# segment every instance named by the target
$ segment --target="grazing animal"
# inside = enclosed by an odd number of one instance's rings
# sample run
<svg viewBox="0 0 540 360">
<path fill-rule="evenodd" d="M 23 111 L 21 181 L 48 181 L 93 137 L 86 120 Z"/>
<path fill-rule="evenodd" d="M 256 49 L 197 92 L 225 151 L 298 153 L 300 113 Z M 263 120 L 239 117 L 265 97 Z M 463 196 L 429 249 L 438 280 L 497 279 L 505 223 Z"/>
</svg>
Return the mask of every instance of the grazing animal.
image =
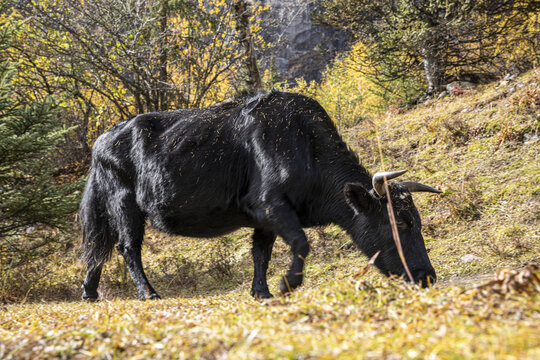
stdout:
<svg viewBox="0 0 540 360">
<path fill-rule="evenodd" d="M 83 299 L 95 299 L 103 265 L 115 247 L 122 254 L 139 293 L 139 299 L 160 298 L 144 274 L 141 258 L 141 248 L 146 219 L 150 220 L 154 227 L 168 233 L 194 237 L 213 237 L 228 233 L 242 227 L 254 228 L 252 250 L 254 273 L 251 295 L 261 298 L 272 297 L 265 278 L 276 235 L 280 235 L 292 250 L 292 263 L 279 288 L 284 294 L 302 284 L 304 261 L 311 247 L 302 228 L 336 223 L 346 230 L 360 249 L 369 257 L 381 250 L 375 264 L 383 274 L 404 275 L 404 269 L 394 242 L 386 205 L 384 178 L 390 179 L 404 172 L 377 173 L 372 177 L 341 138 L 335 126 L 323 108 L 314 100 L 302 95 L 273 91 L 200 109 L 189 109 L 140 115 L 116 125 L 98 138 L 94 145 L 90 170 L 80 209 L 83 237 L 81 258 L 87 265 Z M 428 186 L 412 182 L 388 183 L 404 255 L 415 282 L 434 283 L 436 276 L 427 254 L 421 231 L 421 220 L 410 194 L 415 191 L 441 192 Z"/>
</svg>

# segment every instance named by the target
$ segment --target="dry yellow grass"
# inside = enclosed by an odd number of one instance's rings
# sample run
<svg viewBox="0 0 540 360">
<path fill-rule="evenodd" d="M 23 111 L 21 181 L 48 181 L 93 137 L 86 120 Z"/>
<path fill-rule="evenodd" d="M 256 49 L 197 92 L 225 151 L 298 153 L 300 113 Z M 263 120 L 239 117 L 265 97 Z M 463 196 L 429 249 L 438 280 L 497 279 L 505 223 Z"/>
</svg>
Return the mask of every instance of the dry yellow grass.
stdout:
<svg viewBox="0 0 540 360">
<path fill-rule="evenodd" d="M 204 295 L 192 298 L 178 297 L 160 301 L 108 300 L 96 303 L 43 303 L 5 306 L 1 315 L 0 354 L 2 358 L 152 358 L 240 358 L 244 359 L 271 358 L 377 358 L 501 358 L 532 359 L 540 357 L 540 305 L 538 295 L 523 293 L 505 297 L 497 295 L 478 298 L 457 288 L 423 290 L 407 286 L 400 282 L 352 280 L 348 279 L 328 283 L 322 288 L 304 289 L 289 297 L 260 302 L 248 298 L 244 291 L 235 290 L 215 295 Z"/>
</svg>

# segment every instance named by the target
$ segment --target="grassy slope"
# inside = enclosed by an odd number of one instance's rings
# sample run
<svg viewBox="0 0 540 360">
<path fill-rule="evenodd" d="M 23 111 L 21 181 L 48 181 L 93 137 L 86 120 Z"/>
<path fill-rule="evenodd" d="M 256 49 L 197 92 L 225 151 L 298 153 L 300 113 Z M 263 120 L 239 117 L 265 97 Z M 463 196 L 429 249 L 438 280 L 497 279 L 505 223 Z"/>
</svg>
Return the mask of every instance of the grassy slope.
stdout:
<svg viewBox="0 0 540 360">
<path fill-rule="evenodd" d="M 306 284 L 292 296 L 259 303 L 248 296 L 252 271 L 249 250 L 249 231 L 243 230 L 224 238 L 208 240 L 176 239 L 151 231 L 146 235 L 146 247 L 143 255 L 150 279 L 166 300 L 142 303 L 134 299 L 135 290 L 119 259 L 115 258 L 106 266 L 100 291 L 106 300 L 93 304 L 78 302 L 83 275 L 72 254 L 61 255 L 46 264 L 34 263 L 22 272 L 0 274 L 0 296 L 10 300 L 26 299 L 26 304 L 0 305 L 0 358 L 90 357 L 239 358 L 392 358 L 540 358 L 540 303 L 538 294 L 525 293 L 482 297 L 455 284 L 473 284 L 484 280 L 478 276 L 504 266 L 519 267 L 538 257 L 540 246 L 538 222 L 539 216 L 540 173 L 538 162 L 540 141 L 522 141 L 538 131 L 540 99 L 538 88 L 540 70 L 519 78 L 515 83 L 500 87 L 488 86 L 460 96 L 438 100 L 401 114 L 393 114 L 347 131 L 344 136 L 370 170 L 409 168 L 408 178 L 441 187 L 445 192 L 442 196 L 423 194 L 414 195 L 424 222 L 424 233 L 431 258 L 441 280 L 435 288 L 422 290 L 383 278 L 374 270 L 357 279 L 353 278 L 366 263 L 341 230 L 332 226 L 308 231 L 314 249 L 307 264 Z M 286 246 L 278 240 L 270 270 L 271 290 L 276 291 L 279 275 L 285 273 L 289 260 Z M 480 258 L 470 262 L 462 262 L 461 256 L 472 253 Z M 385 166 L 381 165 L 379 153 L 380 140 Z"/>
</svg>

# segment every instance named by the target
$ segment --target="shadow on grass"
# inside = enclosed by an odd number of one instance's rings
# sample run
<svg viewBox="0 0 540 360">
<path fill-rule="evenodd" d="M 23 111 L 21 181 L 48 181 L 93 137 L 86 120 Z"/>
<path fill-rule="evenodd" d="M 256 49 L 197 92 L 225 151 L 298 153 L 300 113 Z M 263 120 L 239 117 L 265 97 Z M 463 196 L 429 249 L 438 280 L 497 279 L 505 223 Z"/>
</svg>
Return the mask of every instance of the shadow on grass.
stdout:
<svg viewBox="0 0 540 360">
<path fill-rule="evenodd" d="M 221 295 L 240 289 L 244 290 L 249 297 L 249 287 L 251 283 L 251 259 L 244 258 L 235 262 L 222 260 L 216 261 L 209 261 L 196 267 L 191 262 L 182 262 L 182 266 L 168 268 L 166 263 L 161 263 L 154 267 L 149 267 L 147 272 L 150 282 L 163 299 L 175 297 L 190 298 L 211 295 Z M 77 302 L 82 301 L 82 283 L 84 279 L 84 273 L 81 269 L 80 276 L 67 278 L 60 273 L 49 275 L 55 279 L 47 279 L 48 275 L 35 277 L 33 282 L 31 274 L 21 275 L 28 280 L 19 286 L 6 286 L 0 293 L 0 303 L 30 303 Z M 100 300 L 138 300 L 138 293 L 131 278 L 125 269 L 123 263 L 112 262 L 106 263 L 98 290 Z"/>
</svg>

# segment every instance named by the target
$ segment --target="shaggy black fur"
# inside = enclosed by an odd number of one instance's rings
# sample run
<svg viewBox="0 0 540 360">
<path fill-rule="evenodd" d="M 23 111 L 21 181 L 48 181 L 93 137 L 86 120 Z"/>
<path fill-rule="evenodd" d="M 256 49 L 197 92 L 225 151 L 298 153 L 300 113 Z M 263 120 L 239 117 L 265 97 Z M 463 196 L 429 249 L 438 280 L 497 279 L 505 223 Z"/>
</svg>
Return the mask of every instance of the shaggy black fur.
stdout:
<svg viewBox="0 0 540 360">
<path fill-rule="evenodd" d="M 383 273 L 402 275 L 404 271 L 393 241 L 384 199 L 373 194 L 370 174 L 359 163 L 358 157 L 346 146 L 328 115 L 316 101 L 300 95 L 273 91 L 242 100 L 235 100 L 206 108 L 143 114 L 115 126 L 97 139 L 93 149 L 92 163 L 80 210 L 83 232 L 82 259 L 89 265 L 82 298 L 96 298 L 101 269 L 115 246 L 124 257 L 141 299 L 159 297 L 146 278 L 141 261 L 141 249 L 145 220 L 149 219 L 156 228 L 169 233 L 195 237 L 213 237 L 244 227 L 254 227 L 253 242 L 254 279 L 251 294 L 261 298 L 271 297 L 265 278 L 276 234 L 280 236 L 290 245 L 293 255 L 291 267 L 281 283 L 281 292 L 287 292 L 302 284 L 304 260 L 310 249 L 303 227 L 336 223 L 346 230 L 360 249 L 369 257 L 382 250 L 376 264 Z M 416 281 L 435 280 L 435 273 L 429 261 L 420 230 L 421 222 L 409 192 L 398 184 L 391 184 L 391 194 L 406 259 Z"/>
</svg>

